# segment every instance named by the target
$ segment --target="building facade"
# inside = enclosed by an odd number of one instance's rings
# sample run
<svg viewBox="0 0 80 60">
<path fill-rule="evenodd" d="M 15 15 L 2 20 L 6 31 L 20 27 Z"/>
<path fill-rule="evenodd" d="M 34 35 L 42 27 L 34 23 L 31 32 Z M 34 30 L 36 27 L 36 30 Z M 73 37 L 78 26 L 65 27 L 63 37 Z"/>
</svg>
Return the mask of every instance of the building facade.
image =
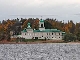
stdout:
<svg viewBox="0 0 80 60">
<path fill-rule="evenodd" d="M 63 32 L 59 30 L 55 29 L 45 29 L 44 22 L 45 21 L 41 19 L 39 22 L 39 30 L 32 29 L 30 26 L 30 23 L 28 23 L 28 27 L 26 29 L 25 27 L 23 31 L 21 31 L 21 35 L 17 35 L 17 37 L 21 38 L 30 39 L 47 39 L 58 40 L 62 40 L 63 36 Z"/>
</svg>

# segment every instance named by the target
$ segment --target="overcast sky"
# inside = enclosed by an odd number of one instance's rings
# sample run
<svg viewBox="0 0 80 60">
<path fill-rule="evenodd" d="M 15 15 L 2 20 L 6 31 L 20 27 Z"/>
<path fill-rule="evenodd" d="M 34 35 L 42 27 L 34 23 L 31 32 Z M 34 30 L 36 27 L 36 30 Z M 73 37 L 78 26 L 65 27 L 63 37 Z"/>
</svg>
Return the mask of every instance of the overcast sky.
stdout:
<svg viewBox="0 0 80 60">
<path fill-rule="evenodd" d="M 59 20 L 65 20 L 63 21 L 72 20 L 75 22 L 80 22 L 80 0 L 0 0 L 0 20 L 7 19 L 9 18 L 10 19 L 18 17 L 21 18 L 22 17 L 27 18 L 27 15 L 52 15 L 54 16 L 46 16 L 46 18 L 55 18 Z M 35 17 L 37 18 L 37 16 L 34 16 Z M 44 18 L 45 16 L 42 17 Z M 39 17 L 41 16 L 38 16 Z"/>
</svg>

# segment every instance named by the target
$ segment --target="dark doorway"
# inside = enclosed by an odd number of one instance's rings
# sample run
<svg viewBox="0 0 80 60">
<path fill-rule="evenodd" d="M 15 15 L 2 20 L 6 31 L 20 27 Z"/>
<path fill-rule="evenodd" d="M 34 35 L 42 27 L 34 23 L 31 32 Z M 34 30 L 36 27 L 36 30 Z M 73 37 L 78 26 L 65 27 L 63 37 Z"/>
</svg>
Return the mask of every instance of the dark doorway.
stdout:
<svg viewBox="0 0 80 60">
<path fill-rule="evenodd" d="M 37 38 L 39 37 L 35 37 L 35 40 L 39 39 Z"/>
</svg>

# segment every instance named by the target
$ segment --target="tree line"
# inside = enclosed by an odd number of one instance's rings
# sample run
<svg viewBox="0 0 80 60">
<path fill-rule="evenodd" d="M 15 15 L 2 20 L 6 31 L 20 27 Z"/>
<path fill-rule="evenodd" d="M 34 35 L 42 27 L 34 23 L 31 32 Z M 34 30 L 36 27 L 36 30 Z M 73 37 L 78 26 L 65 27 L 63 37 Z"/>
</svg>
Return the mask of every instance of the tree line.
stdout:
<svg viewBox="0 0 80 60">
<path fill-rule="evenodd" d="M 19 35 L 21 31 L 25 28 L 27 28 L 27 24 L 28 22 L 31 23 L 31 27 L 34 29 L 38 30 L 39 28 L 39 18 L 33 19 L 35 18 L 31 18 L 25 19 L 27 18 L 23 19 L 25 18 L 17 19 L 19 18 L 11 20 L 10 19 L 4 20 L 0 23 L 0 40 L 10 40 L 10 31 L 14 31 L 14 34 L 18 35 L 18 33 Z M 63 21 L 59 21 L 56 19 L 52 19 L 48 18 L 44 20 L 44 24 L 46 29 L 58 29 L 67 33 L 68 34 L 70 34 L 75 35 L 78 40 L 80 40 L 80 23 L 75 23 L 71 20 L 67 20 L 69 21 L 65 23 Z"/>
</svg>

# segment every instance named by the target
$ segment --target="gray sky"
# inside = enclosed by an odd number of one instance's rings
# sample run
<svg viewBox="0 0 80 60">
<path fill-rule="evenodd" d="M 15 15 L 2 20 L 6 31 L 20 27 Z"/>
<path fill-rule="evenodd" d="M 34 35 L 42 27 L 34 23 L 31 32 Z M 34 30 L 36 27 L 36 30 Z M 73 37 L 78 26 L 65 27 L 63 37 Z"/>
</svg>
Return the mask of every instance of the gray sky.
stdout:
<svg viewBox="0 0 80 60">
<path fill-rule="evenodd" d="M 55 15 L 53 16 L 45 16 L 47 17 L 43 16 L 43 18 L 55 18 L 59 20 L 65 20 L 63 21 L 72 20 L 75 22 L 80 22 L 80 0 L 0 0 L 0 20 L 6 19 L 10 18 L 9 19 L 17 18 L 18 17 L 19 18 L 24 17 L 22 18 L 27 18 L 27 16 L 28 15 Z M 36 18 L 41 16 L 33 16 L 33 17 L 37 17 Z M 30 17 L 32 16 L 28 16 L 29 17 Z"/>
</svg>

